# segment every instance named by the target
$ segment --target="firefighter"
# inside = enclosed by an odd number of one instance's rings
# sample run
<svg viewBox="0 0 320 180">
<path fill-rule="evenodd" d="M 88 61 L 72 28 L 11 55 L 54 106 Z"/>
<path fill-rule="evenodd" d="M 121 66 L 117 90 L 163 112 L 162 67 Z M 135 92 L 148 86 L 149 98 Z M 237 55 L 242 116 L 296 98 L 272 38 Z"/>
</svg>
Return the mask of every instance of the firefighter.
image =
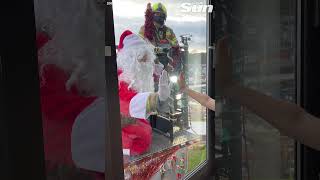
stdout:
<svg viewBox="0 0 320 180">
<path fill-rule="evenodd" d="M 165 23 L 167 16 L 167 10 L 165 6 L 161 3 L 156 3 L 151 7 L 152 9 L 153 23 L 155 28 L 152 36 L 151 43 L 156 46 L 158 46 L 160 44 L 165 44 L 165 43 L 169 44 L 173 47 L 178 46 L 178 42 L 176 37 L 173 31 L 170 27 L 166 26 Z M 145 25 L 141 27 L 139 34 L 144 37 L 145 37 Z"/>
<path fill-rule="evenodd" d="M 156 50 L 157 58 L 155 61 L 156 65 L 155 67 L 158 67 L 158 69 L 165 69 L 170 72 L 178 68 L 181 61 L 180 49 L 178 41 L 173 30 L 169 27 L 164 24 L 167 18 L 167 10 L 165 6 L 161 3 L 156 3 L 152 5 L 149 3 L 145 14 L 146 20 L 145 18 L 145 23 L 140 29 L 139 34 L 143 37 L 149 41 L 157 48 L 154 49 L 163 49 L 164 48 L 172 50 L 170 53 L 171 59 L 167 57 L 167 52 L 161 54 Z M 157 90 L 159 76 L 156 74 L 154 75 L 155 85 L 155 89 Z"/>
</svg>

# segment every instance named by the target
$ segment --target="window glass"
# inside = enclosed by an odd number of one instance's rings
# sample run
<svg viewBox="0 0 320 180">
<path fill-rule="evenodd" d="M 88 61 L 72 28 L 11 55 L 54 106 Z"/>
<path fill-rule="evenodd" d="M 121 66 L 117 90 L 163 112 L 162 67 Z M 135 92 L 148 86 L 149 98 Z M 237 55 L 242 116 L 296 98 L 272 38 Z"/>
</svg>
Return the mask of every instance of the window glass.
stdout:
<svg viewBox="0 0 320 180">
<path fill-rule="evenodd" d="M 97 1 L 93 0 L 34 0 L 37 32 L 37 41 L 38 55 L 42 114 L 46 172 L 48 180 L 68 179 L 69 180 L 79 180 L 104 179 L 105 143 L 104 130 L 105 132 L 105 109 L 104 94 L 105 90 L 104 59 L 104 45 L 105 25 L 104 21 L 105 17 L 104 6 Z"/>
<path fill-rule="evenodd" d="M 272 0 L 267 1 L 263 0 L 254 1 L 248 0 L 240 1 L 221 1 L 217 1 L 216 26 L 216 31 L 220 38 L 225 34 L 229 34 L 231 38 L 229 45 L 231 48 L 233 64 L 233 74 L 235 79 L 244 86 L 257 90 L 274 98 L 288 101 L 295 102 L 295 92 L 296 88 L 295 79 L 296 27 L 296 1 L 291 1 L 287 0 L 281 1 Z M 218 150 L 216 156 L 219 161 L 218 175 L 220 179 L 228 179 L 237 180 L 241 179 L 286 180 L 294 178 L 295 170 L 295 157 L 294 159 L 295 150 L 294 141 L 284 135 L 250 111 L 232 102 L 221 98 L 217 93 L 217 98 L 216 129 L 216 140 Z"/>
<path fill-rule="evenodd" d="M 207 15 L 205 6 L 206 2 L 202 0 L 197 0 L 187 4 L 181 0 L 146 1 L 126 0 L 114 0 L 113 5 L 115 25 L 115 36 L 118 47 L 117 56 L 120 106 L 122 118 L 122 136 L 125 167 L 125 174 L 127 179 L 146 179 L 150 178 L 169 179 L 181 179 L 185 177 L 207 159 L 207 113 L 206 109 L 180 91 L 177 81 L 181 72 L 185 74 L 187 86 L 197 92 L 206 93 L 207 89 L 207 55 L 206 51 L 207 33 Z M 150 1 L 150 9 L 147 8 Z"/>
</svg>

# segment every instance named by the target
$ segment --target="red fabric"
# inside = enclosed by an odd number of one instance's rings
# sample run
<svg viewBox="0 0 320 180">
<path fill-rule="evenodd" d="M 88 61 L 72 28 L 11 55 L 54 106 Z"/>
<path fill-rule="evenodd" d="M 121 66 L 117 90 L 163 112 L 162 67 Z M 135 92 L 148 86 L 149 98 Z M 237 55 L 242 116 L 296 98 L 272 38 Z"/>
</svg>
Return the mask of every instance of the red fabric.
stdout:
<svg viewBox="0 0 320 180">
<path fill-rule="evenodd" d="M 118 48 L 120 51 L 124 46 L 123 42 L 126 37 L 132 34 L 134 34 L 129 30 L 125 30 L 127 31 L 124 31 L 120 37 Z"/>
<path fill-rule="evenodd" d="M 56 170 L 60 165 L 64 166 L 75 167 L 71 157 L 71 134 L 72 126 L 77 115 L 86 107 L 94 101 L 96 97 L 80 97 L 76 88 L 72 86 L 71 92 L 67 92 L 65 88 L 65 83 L 68 77 L 66 73 L 54 65 L 45 65 L 41 71 L 41 84 L 40 88 L 41 98 L 41 105 L 43 118 L 43 124 L 44 144 L 46 164 L 46 169 L 48 173 L 56 172 Z M 42 48 L 51 38 L 45 33 L 37 33 L 36 42 L 38 50 Z M 104 174 L 94 172 L 90 172 L 93 178 L 94 176 L 96 180 L 104 180 Z"/>
<path fill-rule="evenodd" d="M 159 76 L 155 74 L 153 74 L 154 81 L 155 83 L 159 82 L 160 76 Z"/>
<path fill-rule="evenodd" d="M 41 98 L 41 105 L 43 117 L 43 124 L 44 142 L 45 156 L 47 161 L 56 164 L 64 164 L 74 166 L 71 156 L 71 135 L 72 127 L 77 116 L 98 97 L 84 97 L 79 95 L 77 90 L 74 86 L 70 92 L 66 90 L 65 85 L 69 77 L 69 75 L 54 65 L 50 64 L 42 66 L 40 77 L 41 75 L 41 84 L 40 88 Z M 131 153 L 136 155 L 143 153 L 149 149 L 151 143 L 152 131 L 149 122 L 145 120 L 139 119 L 136 124 L 127 126 L 122 129 L 123 145 L 124 148 L 130 149 Z M 131 100 L 137 93 L 137 92 L 128 88 L 128 84 L 124 82 L 119 82 L 119 96 L 121 107 L 121 112 L 125 115 L 129 116 L 129 105 Z M 37 34 L 37 47 L 41 48 L 47 41 L 42 41 L 46 38 L 41 34 Z M 119 76 L 122 71 L 118 71 Z M 103 178 L 103 174 L 98 177 Z"/>
<path fill-rule="evenodd" d="M 43 85 L 41 87 L 41 100 L 42 110 L 44 117 L 44 123 L 43 121 L 44 131 L 45 145 L 46 159 L 62 163 L 72 164 L 70 144 L 71 144 L 71 133 L 73 124 L 77 116 L 89 105 L 97 98 L 95 97 L 83 97 L 78 95 L 76 90 L 74 87 L 72 93 L 65 90 L 65 83 L 68 78 L 67 74 L 54 65 L 45 65 L 42 70 Z M 123 144 L 123 148 L 130 149 L 130 152 L 135 155 L 143 153 L 149 149 L 151 143 L 152 131 L 149 122 L 145 120 L 138 120 L 136 124 L 127 126 L 122 129 Z M 121 108 L 121 113 L 126 116 L 129 116 L 129 105 L 132 98 L 137 94 L 134 90 L 128 89 L 128 84 L 120 81 L 119 89 L 119 93 Z"/>
<path fill-rule="evenodd" d="M 47 34 L 43 32 L 38 32 L 40 33 L 37 33 L 36 39 L 37 49 L 41 49 L 50 39 L 50 38 Z"/>
<path fill-rule="evenodd" d="M 151 133 L 152 135 L 152 129 L 149 122 L 143 119 L 138 119 L 136 124 L 130 125 L 123 128 L 122 129 L 122 134 L 123 148 L 126 149 L 130 149 L 130 154 L 133 155 L 139 155 L 147 151 L 149 148 L 151 144 L 152 138 Z"/>
<path fill-rule="evenodd" d="M 129 107 L 131 99 L 136 95 L 137 95 L 137 92 L 133 90 L 128 88 L 129 85 L 128 84 L 124 82 L 120 82 L 119 85 L 119 93 L 120 107 L 120 111 L 122 114 L 123 115 L 127 117 L 130 117 L 129 111 Z"/>
<path fill-rule="evenodd" d="M 144 32 L 144 37 L 148 39 L 148 40 L 152 42 L 154 40 L 155 26 L 153 20 L 154 15 L 152 10 L 151 5 L 152 4 L 148 3 L 147 8 L 145 13 L 145 17 Z"/>
<path fill-rule="evenodd" d="M 77 116 L 89 105 L 97 98 L 95 97 L 85 97 L 78 95 L 76 90 L 74 88 L 73 92 L 68 92 L 65 87 L 65 82 L 67 81 L 67 77 L 66 73 L 54 65 L 45 65 L 42 70 L 41 78 L 43 82 L 40 89 L 41 95 L 41 105 L 43 117 L 44 146 L 46 159 L 54 162 L 66 164 L 73 164 L 71 156 L 71 133 L 73 124 Z"/>
<path fill-rule="evenodd" d="M 129 125 L 123 128 L 122 129 L 122 138 L 123 148 L 126 149 L 130 149 L 130 153 L 133 155 L 139 155 L 147 151 L 150 147 L 152 139 L 152 129 L 150 123 L 146 120 L 142 119 L 138 119 L 137 124 Z M 123 81 L 119 83 L 119 90 L 120 110 L 122 115 L 128 117 L 130 117 L 129 108 L 131 99 L 138 94 L 137 93 L 134 89 L 129 89 L 129 84 Z M 123 72 L 120 70 L 118 70 L 118 75 L 119 75 Z"/>
</svg>

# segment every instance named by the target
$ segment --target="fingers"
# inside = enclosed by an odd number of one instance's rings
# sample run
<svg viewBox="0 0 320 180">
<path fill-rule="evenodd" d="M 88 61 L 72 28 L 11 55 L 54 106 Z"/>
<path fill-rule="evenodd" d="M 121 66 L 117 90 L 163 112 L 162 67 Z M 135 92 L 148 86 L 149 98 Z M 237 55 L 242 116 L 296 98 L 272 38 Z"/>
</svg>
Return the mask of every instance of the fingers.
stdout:
<svg viewBox="0 0 320 180">
<path fill-rule="evenodd" d="M 184 82 L 185 78 L 184 73 L 182 71 L 180 74 L 180 78 L 178 78 L 182 81 L 183 80 Z"/>
<path fill-rule="evenodd" d="M 164 83 L 169 84 L 169 76 L 167 71 L 165 70 L 163 70 L 163 75 Z"/>
<path fill-rule="evenodd" d="M 182 73 L 180 73 L 178 80 L 178 82 L 180 86 L 183 85 L 185 78 L 184 79 L 184 74 Z"/>
<path fill-rule="evenodd" d="M 185 90 L 186 86 L 185 77 L 184 78 L 184 73 L 180 73 L 180 75 L 178 81 L 179 87 L 181 92 L 183 92 Z"/>
<path fill-rule="evenodd" d="M 166 82 L 166 77 L 167 79 L 166 75 L 167 77 L 167 72 L 164 70 L 163 70 L 160 77 L 160 84 L 165 84 Z"/>
</svg>

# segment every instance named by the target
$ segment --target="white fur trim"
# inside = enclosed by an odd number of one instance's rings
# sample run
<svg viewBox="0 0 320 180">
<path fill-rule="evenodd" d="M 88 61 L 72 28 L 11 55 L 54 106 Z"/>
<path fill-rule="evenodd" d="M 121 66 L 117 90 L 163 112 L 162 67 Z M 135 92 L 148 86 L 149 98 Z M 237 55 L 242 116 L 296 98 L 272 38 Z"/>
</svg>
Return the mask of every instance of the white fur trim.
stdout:
<svg viewBox="0 0 320 180">
<path fill-rule="evenodd" d="M 131 35 L 126 36 L 124 40 L 123 41 L 124 48 L 131 47 L 141 46 L 145 46 L 147 45 L 145 41 L 142 38 L 135 34 L 131 34 Z"/>
<path fill-rule="evenodd" d="M 151 93 L 150 92 L 147 92 L 143 93 L 139 93 L 135 96 L 134 96 L 130 102 L 129 109 L 130 116 L 136 118 L 142 119 L 146 119 L 146 107 L 148 99 Z"/>
<path fill-rule="evenodd" d="M 76 166 L 84 169 L 104 173 L 105 169 L 105 100 L 102 98 L 100 98 L 95 101 L 82 112 L 78 115 L 73 126 L 71 136 L 71 146 L 72 158 Z"/>
</svg>

